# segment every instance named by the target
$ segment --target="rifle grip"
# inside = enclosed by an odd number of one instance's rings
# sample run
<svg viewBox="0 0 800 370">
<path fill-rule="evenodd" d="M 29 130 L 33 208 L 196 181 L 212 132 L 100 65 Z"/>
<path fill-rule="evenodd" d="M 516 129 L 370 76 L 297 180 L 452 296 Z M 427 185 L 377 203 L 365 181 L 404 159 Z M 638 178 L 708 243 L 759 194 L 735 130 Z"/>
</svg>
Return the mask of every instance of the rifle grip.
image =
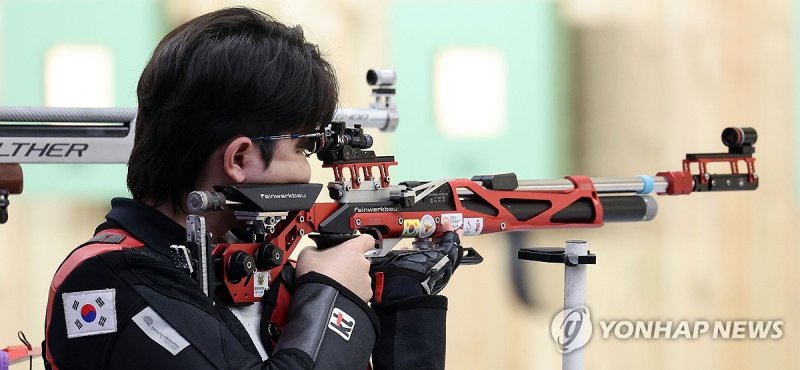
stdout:
<svg viewBox="0 0 800 370">
<path fill-rule="evenodd" d="M 330 234 L 310 234 L 308 235 L 311 240 L 314 241 L 318 249 L 322 250 L 339 245 L 347 241 L 358 237 L 360 235 L 354 234 L 338 234 L 332 233 Z"/>
</svg>

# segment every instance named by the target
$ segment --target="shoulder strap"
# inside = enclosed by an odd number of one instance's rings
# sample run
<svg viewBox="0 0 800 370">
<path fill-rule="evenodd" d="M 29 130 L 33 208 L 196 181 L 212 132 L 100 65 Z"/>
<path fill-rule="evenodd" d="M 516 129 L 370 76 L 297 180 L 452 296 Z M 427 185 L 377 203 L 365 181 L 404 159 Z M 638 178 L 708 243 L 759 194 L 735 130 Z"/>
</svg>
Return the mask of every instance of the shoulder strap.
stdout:
<svg viewBox="0 0 800 370">
<path fill-rule="evenodd" d="M 56 292 L 65 279 L 82 263 L 88 259 L 108 252 L 120 250 L 124 248 L 139 248 L 144 246 L 144 244 L 122 229 L 106 229 L 99 232 L 91 239 L 74 250 L 60 266 L 54 276 L 49 289 L 46 316 L 45 341 L 43 344 L 45 351 L 45 368 L 59 370 L 54 363 L 48 347 L 46 345 L 50 324 L 52 306 Z"/>
<path fill-rule="evenodd" d="M 118 250 L 125 248 L 135 248 L 142 247 L 145 245 L 133 237 L 125 231 L 120 229 L 107 229 L 99 232 L 91 239 L 73 251 L 61 265 L 57 271 L 51 283 L 51 292 L 54 292 L 71 272 L 84 261 L 92 257 L 108 252 Z"/>
</svg>

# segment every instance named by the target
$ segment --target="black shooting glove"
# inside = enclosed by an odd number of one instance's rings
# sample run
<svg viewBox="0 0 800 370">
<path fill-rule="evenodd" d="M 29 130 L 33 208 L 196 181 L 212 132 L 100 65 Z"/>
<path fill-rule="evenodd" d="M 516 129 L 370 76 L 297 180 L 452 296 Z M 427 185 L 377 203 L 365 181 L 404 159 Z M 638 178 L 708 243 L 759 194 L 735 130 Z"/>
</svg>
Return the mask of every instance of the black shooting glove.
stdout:
<svg viewBox="0 0 800 370">
<path fill-rule="evenodd" d="M 381 332 L 373 352 L 373 365 L 375 370 L 422 369 L 436 370 L 445 368 L 447 298 L 436 294 L 445 287 L 453 273 L 460 263 L 463 251 L 457 232 L 447 231 L 442 235 L 438 247 L 432 250 L 411 252 L 405 251 L 392 252 L 383 259 L 373 262 L 371 269 L 374 284 L 372 306 L 379 319 Z"/>
<path fill-rule="evenodd" d="M 460 263 L 463 250 L 460 244 L 459 236 L 454 231 L 448 231 L 443 234 L 436 248 L 424 251 L 394 251 L 373 264 L 370 272 L 373 277 L 374 289 L 373 302 L 391 301 L 427 295 L 435 295 L 445 287 L 453 273 Z"/>
</svg>

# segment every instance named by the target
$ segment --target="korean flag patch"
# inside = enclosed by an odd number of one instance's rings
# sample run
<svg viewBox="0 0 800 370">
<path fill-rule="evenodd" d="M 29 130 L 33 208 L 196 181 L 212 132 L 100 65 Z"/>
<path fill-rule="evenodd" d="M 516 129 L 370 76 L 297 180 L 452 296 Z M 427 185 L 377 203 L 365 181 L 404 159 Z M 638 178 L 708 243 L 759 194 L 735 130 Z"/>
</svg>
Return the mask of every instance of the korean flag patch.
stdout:
<svg viewBox="0 0 800 370">
<path fill-rule="evenodd" d="M 115 301 L 115 289 L 100 290 L 64 293 L 62 294 L 68 338 L 74 338 L 102 334 L 117 332 L 117 325 Z"/>
</svg>

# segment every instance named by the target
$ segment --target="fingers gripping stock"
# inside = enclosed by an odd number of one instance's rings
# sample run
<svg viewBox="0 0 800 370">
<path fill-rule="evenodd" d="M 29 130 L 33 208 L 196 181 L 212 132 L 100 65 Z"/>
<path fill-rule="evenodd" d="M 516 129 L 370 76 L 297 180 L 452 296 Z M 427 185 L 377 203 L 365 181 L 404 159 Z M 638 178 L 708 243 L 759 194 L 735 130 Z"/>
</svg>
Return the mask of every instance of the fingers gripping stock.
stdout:
<svg viewBox="0 0 800 370">
<path fill-rule="evenodd" d="M 453 231 L 446 231 L 440 240 L 439 248 L 419 252 L 397 251 L 392 251 L 384 257 L 373 259 L 370 272 L 373 277 L 374 287 L 373 301 L 379 303 L 384 300 L 397 300 L 426 295 L 436 294 L 444 288 L 455 271 L 462 261 L 463 253 L 458 234 Z"/>
</svg>

